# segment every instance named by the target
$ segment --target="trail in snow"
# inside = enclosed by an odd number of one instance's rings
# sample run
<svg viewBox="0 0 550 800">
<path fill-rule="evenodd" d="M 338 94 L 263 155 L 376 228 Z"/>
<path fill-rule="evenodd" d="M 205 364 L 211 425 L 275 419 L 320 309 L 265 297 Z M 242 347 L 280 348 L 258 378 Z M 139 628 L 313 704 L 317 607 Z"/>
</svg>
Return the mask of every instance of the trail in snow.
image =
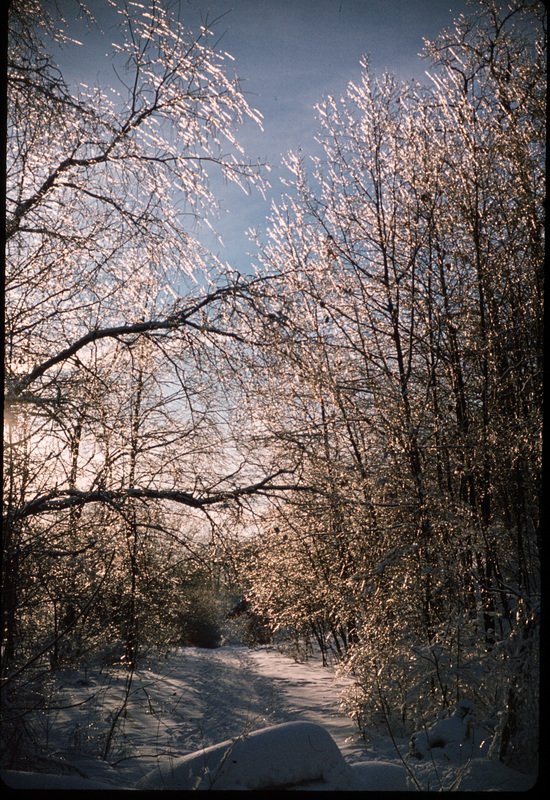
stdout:
<svg viewBox="0 0 550 800">
<path fill-rule="evenodd" d="M 227 647 L 214 650 L 191 648 L 180 649 L 167 663 L 167 674 L 162 680 L 164 714 L 173 717 L 173 725 L 166 721 L 164 730 L 165 746 L 182 755 L 261 727 L 302 720 L 319 724 L 327 729 L 343 752 L 360 760 L 365 757 L 361 744 L 351 745 L 351 741 L 357 741 L 357 732 L 352 720 L 339 711 L 339 693 L 348 682 L 337 678 L 333 669 L 324 667 L 314 661 L 297 663 L 287 656 L 274 650 Z M 147 690 L 154 709 L 157 671 L 150 670 L 151 684 Z M 175 698 L 172 711 L 168 697 Z M 139 679 L 145 679 L 142 671 Z"/>
<path fill-rule="evenodd" d="M 350 680 L 337 676 L 334 669 L 325 667 L 314 660 L 300 663 L 291 660 L 282 653 L 265 649 L 248 651 L 245 655 L 254 665 L 254 670 L 272 685 L 280 695 L 282 701 L 279 707 L 286 717 L 286 721 L 297 719 L 313 722 L 323 726 L 331 735 L 348 761 L 352 762 L 365 761 L 365 748 L 358 735 L 357 728 L 351 719 L 340 710 L 340 696 L 344 689 L 351 684 Z"/>
<path fill-rule="evenodd" d="M 64 764 L 63 775 L 44 776 L 45 763 L 29 764 L 28 774 L 10 773 L 11 785 L 20 788 L 93 788 L 92 781 L 102 782 L 104 788 L 132 788 L 153 770 L 169 772 L 179 758 L 198 754 L 222 742 L 239 740 L 248 752 L 250 764 L 259 764 L 267 775 L 277 766 L 266 757 L 250 756 L 251 745 L 267 742 L 261 731 L 268 728 L 277 737 L 275 726 L 291 723 L 313 723 L 321 726 L 333 739 L 363 790 L 386 790 L 415 789 L 400 756 L 406 759 L 409 741 L 398 740 L 399 753 L 388 731 L 370 731 L 366 742 L 359 737 L 353 722 L 340 709 L 341 692 L 349 681 L 315 659 L 300 664 L 272 648 L 254 649 L 226 647 L 213 650 L 178 648 L 166 659 L 155 659 L 143 664 L 133 678 L 128 702 L 123 706 L 128 674 L 118 667 L 83 673 L 68 669 L 57 677 L 61 693 L 56 695 L 57 711 L 51 711 L 47 723 L 50 752 L 56 757 L 49 766 L 52 772 Z M 535 776 L 525 776 L 486 758 L 477 743 L 477 754 L 472 743 L 466 762 L 459 748 L 434 751 L 438 763 L 431 757 L 413 763 L 413 772 L 424 788 L 451 787 L 458 773 L 461 777 L 460 789 L 521 791 L 532 787 Z M 105 761 L 101 757 L 113 720 L 117 720 L 113 744 Z M 286 744 L 297 755 L 304 742 Z M 279 729 L 284 737 L 289 735 L 288 726 Z"/>
</svg>

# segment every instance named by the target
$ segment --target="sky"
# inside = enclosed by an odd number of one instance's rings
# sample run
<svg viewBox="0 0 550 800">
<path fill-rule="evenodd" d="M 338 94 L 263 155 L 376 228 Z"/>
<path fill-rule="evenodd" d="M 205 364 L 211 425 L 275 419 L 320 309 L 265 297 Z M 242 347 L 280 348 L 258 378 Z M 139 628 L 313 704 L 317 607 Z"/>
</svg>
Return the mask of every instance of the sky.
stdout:
<svg viewBox="0 0 550 800">
<path fill-rule="evenodd" d="M 200 236 L 200 241 L 233 268 L 246 272 L 250 264 L 253 247 L 245 233 L 250 227 L 264 233 L 271 202 L 281 196 L 282 157 L 300 148 L 306 157 L 316 151 L 316 120 L 314 106 L 328 95 L 343 96 L 350 81 L 358 82 L 361 73 L 360 60 L 368 54 L 371 69 L 377 76 L 387 70 L 401 80 L 429 81 L 425 75 L 428 64 L 420 58 L 424 38 L 433 39 L 461 13 L 468 13 L 467 0 L 179 0 L 180 19 L 193 30 L 204 20 L 217 20 L 214 27 L 220 38 L 220 47 L 235 58 L 232 65 L 240 79 L 248 103 L 264 115 L 263 132 L 251 122 L 242 127 L 239 137 L 252 161 L 259 159 L 271 164 L 270 182 L 272 187 L 265 201 L 257 191 L 248 195 L 213 178 L 212 186 L 222 206 L 221 217 L 212 221 L 223 240 L 223 246 L 205 231 Z M 98 47 L 96 35 L 77 25 L 73 30 L 83 44 L 73 62 L 66 53 L 70 78 L 78 79 L 84 64 L 89 74 L 91 60 L 82 56 L 82 47 L 89 53 Z M 110 17 L 106 0 L 89 0 L 88 4 L 108 35 Z M 74 0 L 64 0 L 66 10 L 77 7 Z M 88 73 L 82 80 L 91 81 Z"/>
</svg>

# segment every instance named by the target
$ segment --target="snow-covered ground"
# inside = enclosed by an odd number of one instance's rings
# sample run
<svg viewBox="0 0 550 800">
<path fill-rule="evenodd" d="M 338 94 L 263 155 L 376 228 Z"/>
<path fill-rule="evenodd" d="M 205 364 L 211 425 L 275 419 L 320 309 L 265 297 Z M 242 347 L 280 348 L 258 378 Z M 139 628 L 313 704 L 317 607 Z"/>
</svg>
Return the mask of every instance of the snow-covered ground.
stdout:
<svg viewBox="0 0 550 800">
<path fill-rule="evenodd" d="M 35 772 L 2 772 L 3 785 L 16 789 L 256 789 L 280 786 L 294 790 L 347 790 L 376 791 L 456 789 L 470 791 L 522 791 L 533 787 L 537 777 L 523 775 L 489 759 L 482 734 L 469 724 L 473 709 L 459 708 L 454 718 L 446 719 L 416 736 L 417 759 L 409 755 L 410 741 L 403 739 L 393 742 L 389 732 L 376 731 L 362 742 L 352 721 L 340 712 L 339 699 L 346 680 L 315 660 L 299 663 L 273 649 L 222 648 L 216 649 L 180 648 L 168 659 L 144 664 L 134 679 L 125 713 L 120 715 L 106 761 L 102 757 L 109 731 L 124 696 L 126 673 L 112 670 L 82 673 L 67 671 L 61 675 L 62 695 L 55 698 L 57 709 L 44 716 L 43 732 L 56 759 L 38 764 Z M 468 728 L 469 739 L 459 741 Z M 428 742 L 440 745 L 429 750 Z"/>
</svg>

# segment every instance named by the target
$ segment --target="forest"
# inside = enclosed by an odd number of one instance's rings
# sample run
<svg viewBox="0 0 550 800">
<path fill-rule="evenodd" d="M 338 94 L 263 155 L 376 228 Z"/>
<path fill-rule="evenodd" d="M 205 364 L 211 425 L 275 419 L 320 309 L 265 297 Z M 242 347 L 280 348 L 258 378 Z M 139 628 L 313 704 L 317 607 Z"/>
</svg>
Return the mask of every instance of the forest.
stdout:
<svg viewBox="0 0 550 800">
<path fill-rule="evenodd" d="M 232 640 L 251 646 L 271 642 L 303 661 L 316 651 L 327 665 L 339 663 L 353 682 L 346 708 L 360 732 L 387 723 L 399 736 L 467 699 L 493 719 L 492 750 L 501 763 L 532 770 L 538 754 L 540 643 L 546 84 L 546 12 L 539 0 L 481 0 L 424 49 L 430 81 L 399 83 L 390 73 L 374 77 L 365 58 L 359 83 L 350 83 L 345 97 L 320 99 L 317 110 L 322 156 L 307 161 L 298 150 L 286 159 L 285 199 L 271 212 L 266 237 L 255 240 L 254 270 L 236 272 L 202 247 L 192 225 L 217 204 L 209 180 L 210 167 L 247 190 L 263 192 L 269 166 L 249 160 L 236 135 L 244 119 L 260 124 L 211 29 L 186 30 L 169 3 L 119 4 L 121 38 L 115 53 L 119 85 L 69 87 L 49 51 L 64 35 L 55 2 L 11 0 L 7 66 L 2 557 L 2 766 L 23 766 L 39 748 L 36 719 L 49 701 L 45 688 L 56 669 L 98 664 L 120 665 L 129 681 L 143 658 L 184 645 L 213 648 Z"/>
</svg>

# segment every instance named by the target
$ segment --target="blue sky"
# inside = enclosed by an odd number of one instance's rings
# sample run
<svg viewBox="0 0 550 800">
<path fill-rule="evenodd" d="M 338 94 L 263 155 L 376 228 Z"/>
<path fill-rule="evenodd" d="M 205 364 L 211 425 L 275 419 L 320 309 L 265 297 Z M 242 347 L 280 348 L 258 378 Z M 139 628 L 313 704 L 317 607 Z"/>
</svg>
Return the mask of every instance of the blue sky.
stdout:
<svg viewBox="0 0 550 800">
<path fill-rule="evenodd" d="M 360 75 L 360 61 L 363 55 L 369 55 L 371 68 L 379 75 L 386 69 L 402 80 L 428 80 L 423 73 L 428 66 L 419 56 L 423 46 L 423 38 L 433 39 L 460 14 L 468 11 L 466 0 L 180 0 L 180 19 L 194 29 L 205 19 L 218 19 L 215 29 L 221 37 L 220 47 L 234 57 L 234 68 L 242 83 L 248 102 L 264 115 L 264 133 L 250 123 L 242 129 L 240 137 L 250 158 L 267 160 L 271 165 L 272 192 L 265 203 L 256 191 L 250 196 L 214 180 L 213 187 L 225 210 L 214 225 L 223 238 L 224 248 L 206 234 L 201 240 L 222 259 L 241 271 L 246 271 L 250 261 L 247 251 L 253 249 L 245 234 L 249 226 L 264 230 L 271 200 L 281 194 L 279 182 L 281 156 L 301 147 L 305 155 L 314 151 L 316 126 L 314 107 L 325 95 L 343 96 L 350 80 L 357 81 Z M 90 4 L 101 23 L 108 25 L 107 0 L 91 0 Z M 96 47 L 96 37 L 87 36 L 81 25 L 75 32 L 86 48 Z M 77 63 L 91 65 L 80 53 Z M 71 0 L 65 0 L 62 6 L 69 9 Z"/>
<path fill-rule="evenodd" d="M 314 107 L 325 95 L 343 96 L 350 80 L 358 81 L 360 74 L 360 62 L 363 55 L 369 55 L 371 67 L 378 75 L 387 69 L 399 79 L 427 80 L 424 74 L 429 65 L 419 57 L 424 38 L 433 39 L 460 14 L 467 10 L 465 0 L 305 0 L 189 0 L 183 7 L 192 23 L 194 14 L 207 13 L 213 18 L 231 9 L 216 25 L 225 34 L 220 45 L 235 58 L 235 67 L 249 102 L 264 115 L 264 134 L 250 124 L 242 137 L 249 156 L 264 158 L 272 165 L 271 180 L 274 198 L 281 194 L 279 180 L 281 156 L 300 147 L 307 156 L 315 147 L 316 121 Z M 205 239 L 221 258 L 239 269 L 250 262 L 246 252 L 252 248 L 243 233 L 249 226 L 264 230 L 269 209 L 256 192 L 248 200 L 238 190 L 220 186 L 219 191 L 227 211 L 217 225 L 226 246 L 222 249 L 211 240 Z"/>
</svg>

